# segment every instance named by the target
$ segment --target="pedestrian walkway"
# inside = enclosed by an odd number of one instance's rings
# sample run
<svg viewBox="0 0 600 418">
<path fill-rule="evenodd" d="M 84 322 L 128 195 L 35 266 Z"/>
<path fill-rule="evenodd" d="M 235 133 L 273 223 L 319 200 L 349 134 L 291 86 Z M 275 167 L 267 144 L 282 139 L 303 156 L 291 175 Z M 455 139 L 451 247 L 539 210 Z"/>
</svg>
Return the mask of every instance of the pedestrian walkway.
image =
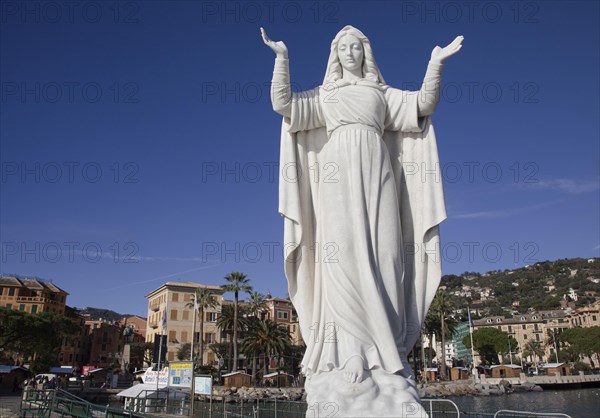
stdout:
<svg viewBox="0 0 600 418">
<path fill-rule="evenodd" d="M 4 394 L 0 393 L 0 418 L 15 418 L 19 417 L 19 411 L 21 399 L 21 395 L 8 394 Z"/>
</svg>

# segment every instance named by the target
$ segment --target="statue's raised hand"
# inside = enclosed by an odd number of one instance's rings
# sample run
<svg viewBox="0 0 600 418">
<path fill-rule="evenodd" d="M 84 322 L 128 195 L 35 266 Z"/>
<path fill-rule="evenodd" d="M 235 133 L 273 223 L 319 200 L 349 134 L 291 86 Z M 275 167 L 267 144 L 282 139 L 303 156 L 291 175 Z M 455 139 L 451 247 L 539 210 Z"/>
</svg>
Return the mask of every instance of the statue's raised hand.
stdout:
<svg viewBox="0 0 600 418">
<path fill-rule="evenodd" d="M 446 59 L 455 54 L 461 49 L 464 38 L 461 34 L 455 38 L 449 45 L 443 48 L 436 46 L 433 50 L 431 54 L 431 60 L 443 63 Z"/>
<path fill-rule="evenodd" d="M 260 28 L 260 29 L 264 43 L 272 49 L 278 58 L 288 59 L 288 51 L 287 47 L 282 40 L 276 42 L 271 40 L 267 35 L 263 27 Z"/>
</svg>

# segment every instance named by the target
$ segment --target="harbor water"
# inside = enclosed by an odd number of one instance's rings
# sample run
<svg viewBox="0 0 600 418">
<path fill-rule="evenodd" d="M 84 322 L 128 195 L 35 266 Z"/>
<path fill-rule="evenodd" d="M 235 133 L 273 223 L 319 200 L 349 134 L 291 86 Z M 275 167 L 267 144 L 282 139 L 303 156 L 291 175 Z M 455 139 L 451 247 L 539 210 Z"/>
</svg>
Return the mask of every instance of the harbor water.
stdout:
<svg viewBox="0 0 600 418">
<path fill-rule="evenodd" d="M 497 410 L 518 410 L 534 412 L 543 412 L 564 413 L 574 418 L 600 418 L 600 388 L 588 388 L 584 389 L 554 390 L 546 390 L 542 392 L 527 392 L 498 396 L 474 397 L 470 396 L 448 397 L 457 404 L 462 412 L 468 413 L 464 416 L 491 417 Z"/>
</svg>

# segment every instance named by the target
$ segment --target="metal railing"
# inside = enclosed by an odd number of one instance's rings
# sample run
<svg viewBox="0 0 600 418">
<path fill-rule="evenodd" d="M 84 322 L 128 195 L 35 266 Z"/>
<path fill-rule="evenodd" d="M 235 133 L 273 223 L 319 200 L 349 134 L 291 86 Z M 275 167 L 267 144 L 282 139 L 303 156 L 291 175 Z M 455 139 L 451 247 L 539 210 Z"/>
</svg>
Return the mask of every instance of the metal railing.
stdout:
<svg viewBox="0 0 600 418">
<path fill-rule="evenodd" d="M 519 417 L 521 416 L 534 418 L 541 417 L 553 417 L 572 418 L 568 415 L 563 413 L 535 412 L 531 412 L 511 410 L 499 410 L 494 414 L 494 418 L 503 417 L 501 416 L 512 417 Z"/>
<path fill-rule="evenodd" d="M 58 390 L 25 390 L 21 400 L 19 416 L 22 418 L 48 418 L 58 415 L 62 417 L 85 418 L 118 418 L 122 417 L 137 418 L 147 418 L 147 415 L 121 409 L 91 403 L 59 388 Z"/>
<path fill-rule="evenodd" d="M 426 399 L 421 399 L 421 404 L 424 409 L 428 412 L 430 417 L 455 417 L 459 418 L 461 415 L 458 405 L 452 401 L 448 399 Z"/>
</svg>

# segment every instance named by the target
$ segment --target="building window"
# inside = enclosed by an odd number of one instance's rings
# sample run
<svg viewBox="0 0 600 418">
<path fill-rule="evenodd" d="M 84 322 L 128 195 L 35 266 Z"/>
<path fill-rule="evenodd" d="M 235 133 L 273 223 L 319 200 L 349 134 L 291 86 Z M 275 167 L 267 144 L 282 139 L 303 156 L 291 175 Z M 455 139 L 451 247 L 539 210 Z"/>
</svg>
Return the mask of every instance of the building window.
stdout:
<svg viewBox="0 0 600 418">
<path fill-rule="evenodd" d="M 189 312 L 188 310 L 184 310 L 182 313 L 182 320 L 185 321 L 189 320 Z"/>
<path fill-rule="evenodd" d="M 217 313 L 215 312 L 207 312 L 206 315 L 206 321 L 209 322 L 215 322 L 217 319 Z"/>
<path fill-rule="evenodd" d="M 174 331 L 169 331 L 169 342 L 177 342 L 176 337 L 176 331 L 172 330 Z"/>
<path fill-rule="evenodd" d="M 31 313 L 36 313 L 37 311 L 37 305 L 32 305 L 31 308 Z"/>
<path fill-rule="evenodd" d="M 524 334 L 523 336 L 524 340 L 527 340 L 528 336 L 527 338 L 527 334 Z"/>
<path fill-rule="evenodd" d="M 106 351 L 107 346 L 106 344 L 102 344 L 101 347 L 101 351 Z"/>
<path fill-rule="evenodd" d="M 536 341 L 540 341 L 540 337 L 539 334 L 535 334 L 536 340 Z"/>
<path fill-rule="evenodd" d="M 205 343 L 208 344 L 212 344 L 214 341 L 213 333 L 205 333 Z"/>
<path fill-rule="evenodd" d="M 14 296 L 15 290 L 15 288 L 9 288 L 8 295 L 9 296 Z"/>
<path fill-rule="evenodd" d="M 25 306 L 24 304 L 20 304 L 19 307 L 19 311 L 25 311 Z"/>
<path fill-rule="evenodd" d="M 171 312 L 170 320 L 171 318 L 171 320 L 175 320 L 176 322 L 177 318 L 177 311 L 176 309 L 172 309 Z"/>
<path fill-rule="evenodd" d="M 178 302 L 179 296 L 179 294 L 177 293 L 173 293 L 172 296 L 172 301 L 174 302 Z"/>
<path fill-rule="evenodd" d="M 186 331 L 182 331 L 181 334 L 181 342 L 184 343 L 188 343 L 188 332 Z"/>
<path fill-rule="evenodd" d="M 12 304 L 6 304 L 6 308 L 11 309 L 12 309 Z"/>
</svg>

